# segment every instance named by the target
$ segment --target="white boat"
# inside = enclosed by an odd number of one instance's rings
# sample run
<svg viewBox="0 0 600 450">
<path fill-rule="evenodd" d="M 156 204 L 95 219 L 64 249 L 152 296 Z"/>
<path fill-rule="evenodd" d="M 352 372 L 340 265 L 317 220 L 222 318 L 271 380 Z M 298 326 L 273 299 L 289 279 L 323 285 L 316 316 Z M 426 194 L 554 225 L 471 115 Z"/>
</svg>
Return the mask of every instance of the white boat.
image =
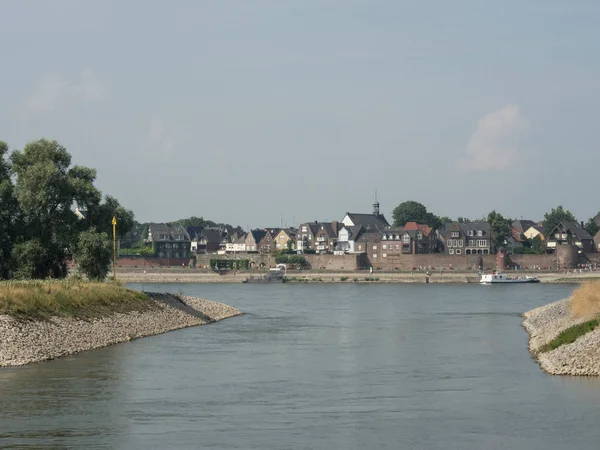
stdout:
<svg viewBox="0 0 600 450">
<path fill-rule="evenodd" d="M 537 283 L 541 280 L 534 276 L 527 276 L 523 277 L 517 276 L 509 276 L 505 274 L 500 272 L 495 271 L 490 274 L 481 274 L 480 284 L 486 285 L 493 284 L 520 283 Z"/>
</svg>

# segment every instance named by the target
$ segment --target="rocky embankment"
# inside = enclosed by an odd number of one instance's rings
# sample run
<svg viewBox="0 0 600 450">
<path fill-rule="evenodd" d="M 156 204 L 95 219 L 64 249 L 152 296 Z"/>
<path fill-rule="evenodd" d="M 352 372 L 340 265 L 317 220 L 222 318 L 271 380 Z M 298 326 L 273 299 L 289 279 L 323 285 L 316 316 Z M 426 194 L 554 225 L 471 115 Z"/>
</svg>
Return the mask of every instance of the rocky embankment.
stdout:
<svg viewBox="0 0 600 450">
<path fill-rule="evenodd" d="M 557 375 L 567 375 L 596 376 L 600 375 L 600 328 L 585 334 L 572 343 L 563 345 L 551 351 L 545 352 L 540 352 L 540 348 L 554 339 L 563 331 L 570 327 L 586 321 L 584 318 L 572 318 L 570 308 L 571 299 L 567 298 L 535 309 L 525 313 L 523 324 L 530 336 L 529 347 L 531 353 L 536 358 L 543 370 L 550 374 Z"/>
<path fill-rule="evenodd" d="M 21 321 L 5 315 L 0 315 L 0 366 L 16 366 L 53 359 L 88 350 L 107 346 L 147 336 L 159 334 L 182 328 L 205 324 L 242 314 L 239 310 L 224 304 L 198 298 L 166 294 L 148 293 L 153 302 L 147 310 L 127 313 L 116 313 L 108 316 L 86 320 L 69 317 L 54 317 L 47 321 Z"/>
</svg>

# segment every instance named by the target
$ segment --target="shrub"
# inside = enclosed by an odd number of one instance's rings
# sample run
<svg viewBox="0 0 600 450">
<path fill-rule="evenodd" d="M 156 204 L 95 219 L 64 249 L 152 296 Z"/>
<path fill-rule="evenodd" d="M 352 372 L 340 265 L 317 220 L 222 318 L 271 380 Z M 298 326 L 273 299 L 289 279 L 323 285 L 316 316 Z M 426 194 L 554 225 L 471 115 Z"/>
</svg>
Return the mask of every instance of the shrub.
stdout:
<svg viewBox="0 0 600 450">
<path fill-rule="evenodd" d="M 572 296 L 571 305 L 571 312 L 574 317 L 594 317 L 600 315 L 600 282 L 596 281 L 588 281 L 575 290 Z"/>
<path fill-rule="evenodd" d="M 597 319 L 594 319 L 568 328 L 562 332 L 554 339 L 540 348 L 539 352 L 547 352 L 555 349 L 563 345 L 573 343 L 576 339 L 585 334 L 594 330 L 600 323 Z"/>
<path fill-rule="evenodd" d="M 340 281 L 345 282 L 343 281 L 347 281 L 349 277 L 345 276 L 341 277 L 340 276 Z"/>
</svg>

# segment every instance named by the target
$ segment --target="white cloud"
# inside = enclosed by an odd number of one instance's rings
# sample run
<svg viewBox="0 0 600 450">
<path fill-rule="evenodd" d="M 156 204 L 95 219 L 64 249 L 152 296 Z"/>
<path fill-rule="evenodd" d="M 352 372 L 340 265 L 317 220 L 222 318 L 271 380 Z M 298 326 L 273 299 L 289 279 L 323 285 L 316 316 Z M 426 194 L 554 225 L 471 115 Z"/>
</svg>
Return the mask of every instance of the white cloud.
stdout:
<svg viewBox="0 0 600 450">
<path fill-rule="evenodd" d="M 101 101 L 105 98 L 108 92 L 108 86 L 104 83 L 90 70 L 83 71 L 78 80 L 72 81 L 67 80 L 55 73 L 50 73 L 45 75 L 37 81 L 32 92 L 20 105 L 20 112 L 25 115 L 37 115 L 55 112 L 66 107 L 75 105 Z"/>
<path fill-rule="evenodd" d="M 181 132 L 174 126 L 164 121 L 161 117 L 156 116 L 151 119 L 149 126 L 148 132 L 143 145 L 143 149 L 144 153 L 163 157 L 171 155 L 176 151 L 176 147 L 181 137 Z"/>
<path fill-rule="evenodd" d="M 529 128 L 528 121 L 520 113 L 519 105 L 508 105 L 503 108 L 489 113 L 482 117 L 478 122 L 477 129 L 470 139 L 465 151 L 459 163 L 459 168 L 472 171 L 503 170 L 513 165 L 522 155 L 524 151 L 521 147 L 521 140 Z"/>
</svg>

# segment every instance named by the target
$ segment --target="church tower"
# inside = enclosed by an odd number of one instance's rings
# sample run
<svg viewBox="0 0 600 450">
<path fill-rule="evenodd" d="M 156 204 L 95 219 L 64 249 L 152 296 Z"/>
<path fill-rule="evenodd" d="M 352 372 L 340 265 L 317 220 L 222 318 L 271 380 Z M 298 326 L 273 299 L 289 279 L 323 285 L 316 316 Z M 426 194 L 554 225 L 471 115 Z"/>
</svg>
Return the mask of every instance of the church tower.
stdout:
<svg viewBox="0 0 600 450">
<path fill-rule="evenodd" d="M 380 215 L 380 205 L 377 199 L 377 190 L 375 190 L 375 200 L 373 204 L 373 215 L 378 216 Z"/>
</svg>

